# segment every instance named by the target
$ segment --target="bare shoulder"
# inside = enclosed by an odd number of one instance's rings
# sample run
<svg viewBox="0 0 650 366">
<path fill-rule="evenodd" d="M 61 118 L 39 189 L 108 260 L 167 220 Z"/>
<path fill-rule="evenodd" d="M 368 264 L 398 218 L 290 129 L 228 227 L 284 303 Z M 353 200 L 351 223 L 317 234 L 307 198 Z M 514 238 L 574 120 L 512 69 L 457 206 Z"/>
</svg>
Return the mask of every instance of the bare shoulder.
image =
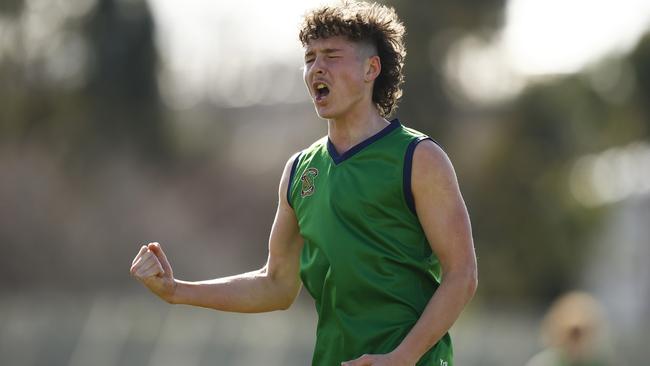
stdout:
<svg viewBox="0 0 650 366">
<path fill-rule="evenodd" d="M 432 188 L 429 183 L 436 183 L 436 187 L 441 188 L 445 187 L 449 189 L 457 186 L 457 181 L 455 172 L 451 161 L 443 149 L 431 140 L 424 140 L 416 146 L 413 157 L 412 182 L 414 190 L 427 187 Z"/>
<path fill-rule="evenodd" d="M 297 152 L 290 157 L 285 164 L 281 178 L 279 189 L 279 197 L 280 205 L 284 205 L 289 206 L 287 198 L 287 194 L 289 185 L 291 179 L 292 171 L 293 171 L 299 155 L 300 155 L 300 152 Z"/>
<path fill-rule="evenodd" d="M 294 164 L 300 154 L 300 152 L 296 152 L 290 157 L 289 158 L 285 164 L 282 176 L 284 180 L 285 175 L 288 179 L 290 175 L 292 170 L 293 170 Z"/>
</svg>

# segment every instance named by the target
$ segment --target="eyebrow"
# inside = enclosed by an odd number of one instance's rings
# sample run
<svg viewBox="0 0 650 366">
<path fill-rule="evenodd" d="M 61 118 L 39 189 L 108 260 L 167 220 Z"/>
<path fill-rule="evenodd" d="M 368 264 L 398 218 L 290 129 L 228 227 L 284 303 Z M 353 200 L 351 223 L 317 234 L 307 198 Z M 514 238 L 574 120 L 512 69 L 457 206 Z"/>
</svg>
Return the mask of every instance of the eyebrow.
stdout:
<svg viewBox="0 0 650 366">
<path fill-rule="evenodd" d="M 325 54 L 329 54 L 337 52 L 342 51 L 342 49 L 334 48 L 326 48 L 320 51 Z M 316 53 L 312 50 L 309 51 L 305 53 L 305 57 L 313 56 Z"/>
</svg>

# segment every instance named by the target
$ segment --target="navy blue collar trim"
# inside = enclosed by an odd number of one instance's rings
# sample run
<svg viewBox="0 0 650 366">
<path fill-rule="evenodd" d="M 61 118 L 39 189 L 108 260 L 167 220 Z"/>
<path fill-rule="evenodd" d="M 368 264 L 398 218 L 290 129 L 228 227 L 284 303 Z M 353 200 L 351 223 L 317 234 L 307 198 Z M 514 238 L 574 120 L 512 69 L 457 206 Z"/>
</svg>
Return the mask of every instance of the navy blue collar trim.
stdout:
<svg viewBox="0 0 650 366">
<path fill-rule="evenodd" d="M 387 135 L 394 130 L 401 126 L 401 125 L 398 119 L 395 119 L 390 122 L 390 124 L 374 135 L 359 143 L 348 150 L 344 154 L 339 155 L 328 136 L 327 147 L 330 156 L 335 164 L 337 165 L 346 160 L 350 158 L 357 153 L 366 147 Z"/>
</svg>

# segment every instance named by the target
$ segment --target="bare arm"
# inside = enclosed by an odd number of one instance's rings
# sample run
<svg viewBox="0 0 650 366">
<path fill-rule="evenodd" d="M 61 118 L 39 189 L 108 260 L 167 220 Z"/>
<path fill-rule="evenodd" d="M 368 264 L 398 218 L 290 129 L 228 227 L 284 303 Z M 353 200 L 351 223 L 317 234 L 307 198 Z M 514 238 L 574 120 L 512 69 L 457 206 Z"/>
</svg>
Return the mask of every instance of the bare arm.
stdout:
<svg viewBox="0 0 650 366">
<path fill-rule="evenodd" d="M 446 154 L 431 141 L 424 141 L 418 144 L 414 153 L 412 176 L 412 189 L 418 218 L 433 251 L 437 256 L 442 266 L 443 274 L 442 283 L 430 300 L 421 316 L 404 340 L 393 352 L 383 355 L 365 355 L 355 360 L 344 363 L 345 366 L 415 365 L 425 352 L 441 339 L 457 319 L 465 306 L 473 296 L 477 285 L 477 269 L 469 217 L 459 189 L 454 170 Z"/>
<path fill-rule="evenodd" d="M 225 311 L 240 312 L 261 312 L 285 309 L 291 305 L 300 290 L 301 284 L 299 276 L 299 258 L 303 241 L 299 233 L 296 217 L 286 198 L 287 187 L 293 158 L 288 161 L 283 173 L 279 189 L 279 202 L 269 241 L 269 253 L 266 265 L 258 270 L 233 276 L 203 281 L 191 282 L 174 279 L 171 267 L 159 245 L 155 243 L 143 246 L 132 264 L 131 273 L 135 277 L 153 292 L 169 303 L 191 305 Z"/>
<path fill-rule="evenodd" d="M 466 207 L 460 192 L 453 166 L 444 152 L 431 141 L 423 141 L 416 147 L 413 164 L 412 188 L 418 217 L 433 251 L 437 256 L 442 266 L 443 274 L 441 285 L 432 297 L 420 318 L 396 351 L 405 355 L 413 364 L 446 333 L 457 319 L 465 306 L 474 295 L 477 285 L 477 267 L 470 222 Z"/>
</svg>

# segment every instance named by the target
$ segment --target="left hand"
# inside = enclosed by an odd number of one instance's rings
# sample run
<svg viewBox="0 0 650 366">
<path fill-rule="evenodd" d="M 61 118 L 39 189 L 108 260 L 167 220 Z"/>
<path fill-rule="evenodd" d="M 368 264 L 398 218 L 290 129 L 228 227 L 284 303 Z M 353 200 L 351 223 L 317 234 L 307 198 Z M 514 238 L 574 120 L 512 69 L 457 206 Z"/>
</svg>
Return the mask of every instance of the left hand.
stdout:
<svg viewBox="0 0 650 366">
<path fill-rule="evenodd" d="M 406 361 L 397 357 L 397 356 L 392 353 L 387 354 L 365 354 L 358 358 L 357 359 L 344 362 L 341 363 L 341 366 L 414 366 L 414 363 L 409 363 Z"/>
</svg>

